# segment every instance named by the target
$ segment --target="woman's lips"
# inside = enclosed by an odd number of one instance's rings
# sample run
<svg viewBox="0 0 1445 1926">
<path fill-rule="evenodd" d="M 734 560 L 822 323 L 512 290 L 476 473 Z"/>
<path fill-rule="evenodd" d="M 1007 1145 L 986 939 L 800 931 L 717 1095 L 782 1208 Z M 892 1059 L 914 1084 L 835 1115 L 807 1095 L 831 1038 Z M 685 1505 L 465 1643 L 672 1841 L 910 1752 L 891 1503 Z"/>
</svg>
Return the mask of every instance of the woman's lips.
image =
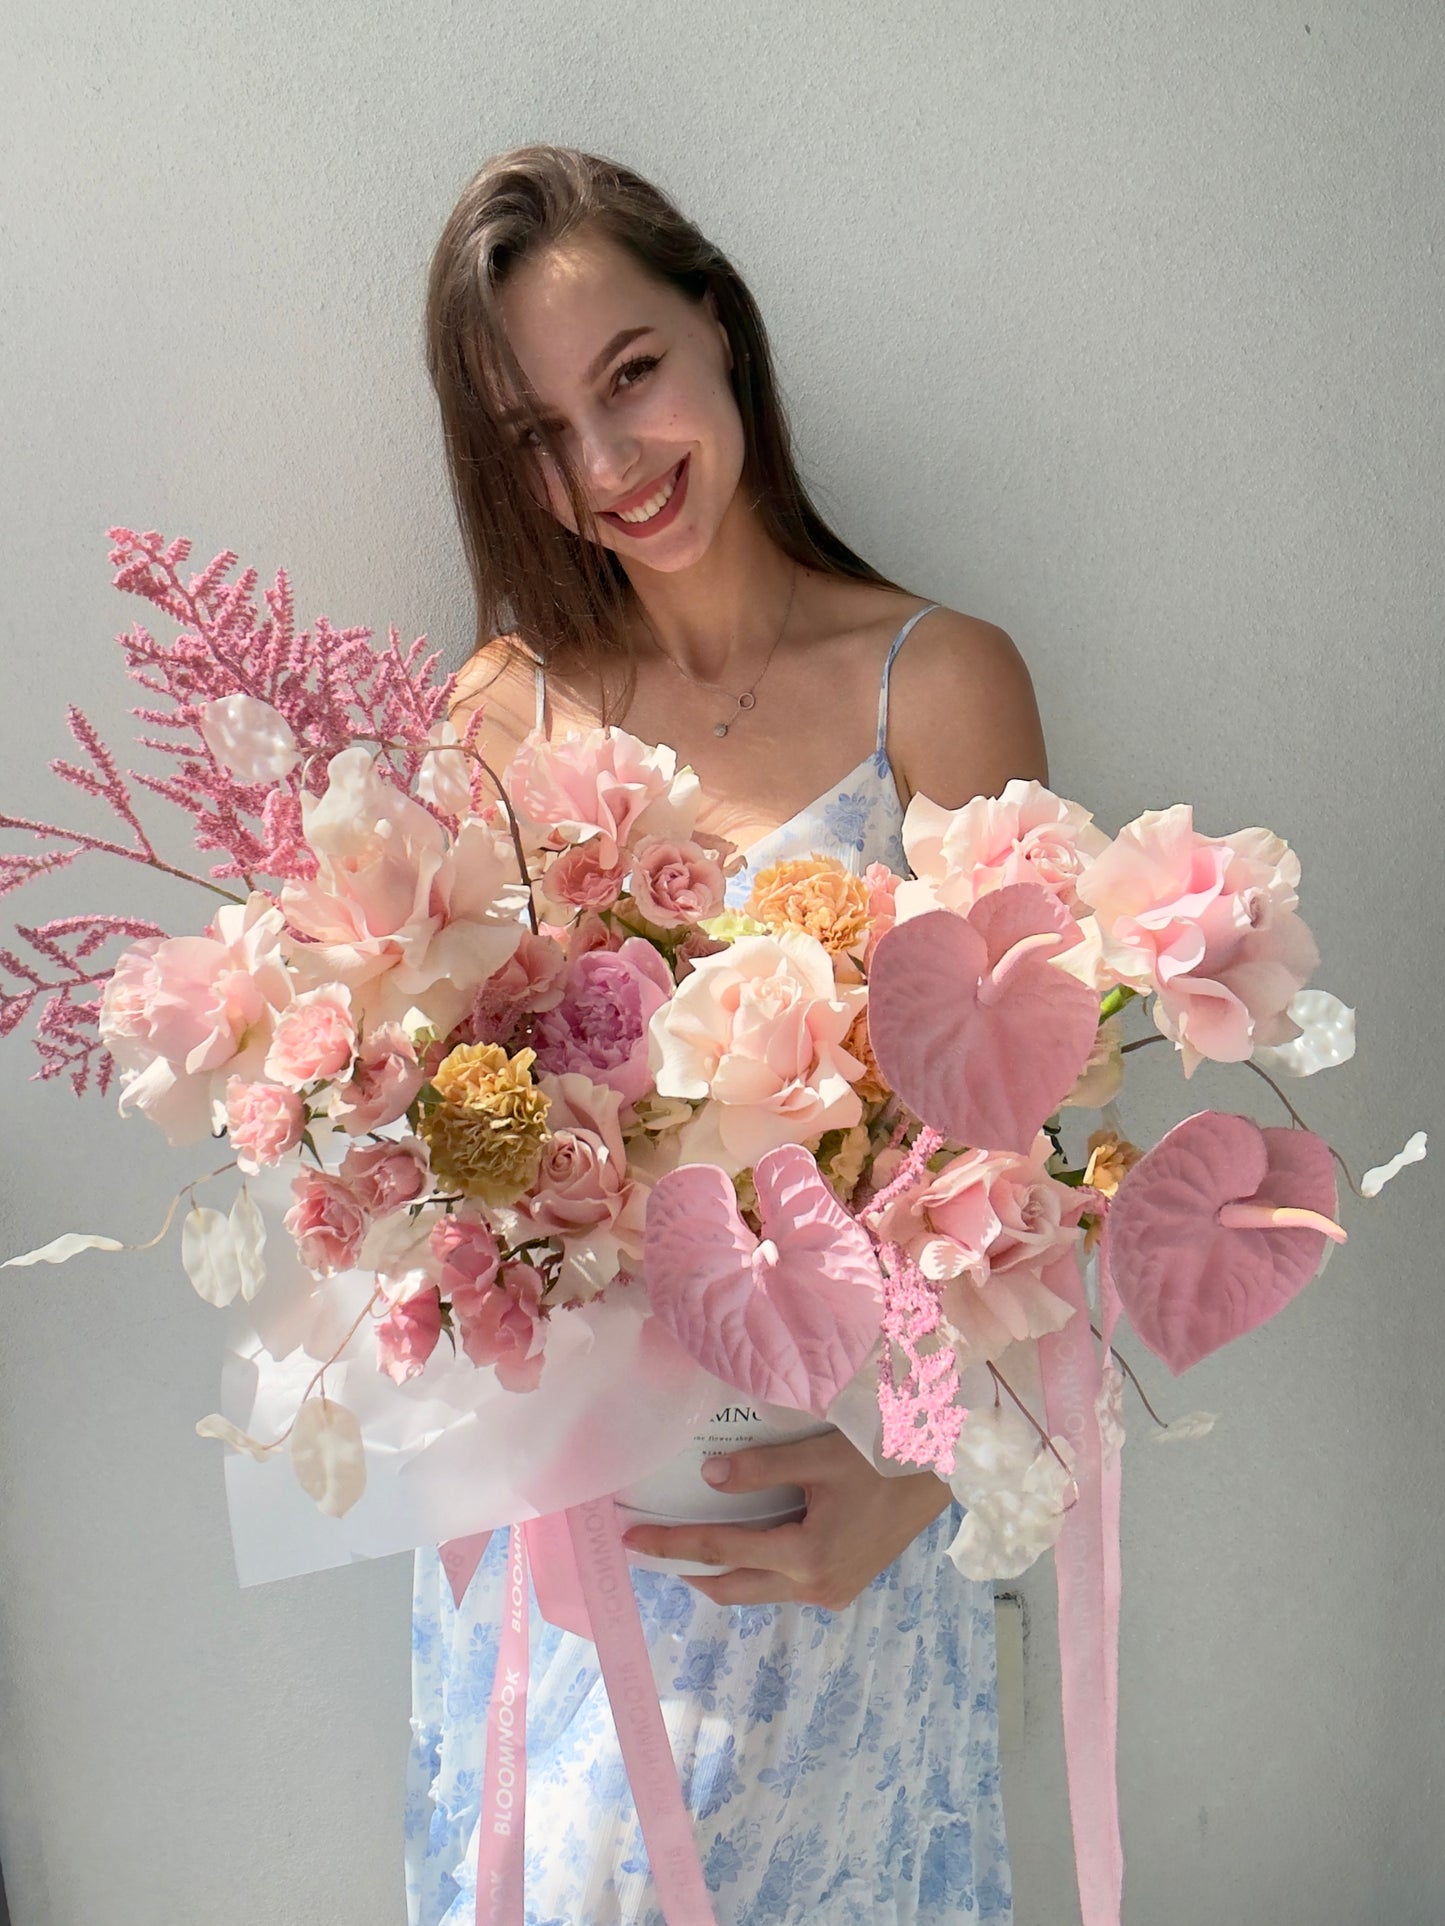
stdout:
<svg viewBox="0 0 1445 1926">
<path fill-rule="evenodd" d="M 598 517 L 629 537 L 640 538 L 659 532 L 675 520 L 685 499 L 690 468 L 690 456 L 684 458 L 675 471 L 676 478 L 670 498 L 660 511 L 648 521 L 639 523 L 629 522 L 613 511 L 601 511 Z"/>
</svg>

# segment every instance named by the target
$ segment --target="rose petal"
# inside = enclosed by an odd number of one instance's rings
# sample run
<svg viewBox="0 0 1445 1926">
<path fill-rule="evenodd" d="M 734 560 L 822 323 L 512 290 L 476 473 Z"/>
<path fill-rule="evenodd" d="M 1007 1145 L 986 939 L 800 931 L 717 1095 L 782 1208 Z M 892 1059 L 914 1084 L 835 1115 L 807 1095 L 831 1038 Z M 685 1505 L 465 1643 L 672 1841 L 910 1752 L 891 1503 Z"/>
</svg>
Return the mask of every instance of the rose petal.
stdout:
<svg viewBox="0 0 1445 1926">
<path fill-rule="evenodd" d="M 85 1250 L 94 1249 L 115 1252 L 127 1248 L 123 1243 L 115 1239 L 98 1235 L 66 1233 L 29 1252 L 4 1261 L 0 1268 L 28 1266 L 40 1262 L 55 1264 L 63 1262 Z"/>
<path fill-rule="evenodd" d="M 291 1457 L 297 1480 L 323 1513 L 339 1519 L 355 1504 L 364 1491 L 366 1479 L 364 1452 L 359 1422 L 349 1409 L 325 1397 L 314 1397 L 302 1404 L 291 1432 Z"/>
</svg>

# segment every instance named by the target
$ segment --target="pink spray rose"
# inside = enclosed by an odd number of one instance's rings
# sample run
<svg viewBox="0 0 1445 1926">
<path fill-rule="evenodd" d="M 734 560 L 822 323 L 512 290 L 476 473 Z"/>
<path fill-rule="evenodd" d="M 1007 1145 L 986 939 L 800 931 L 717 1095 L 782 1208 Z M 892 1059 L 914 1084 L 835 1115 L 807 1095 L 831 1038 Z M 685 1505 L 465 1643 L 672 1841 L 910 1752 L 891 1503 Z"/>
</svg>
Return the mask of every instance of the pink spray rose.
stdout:
<svg viewBox="0 0 1445 1926">
<path fill-rule="evenodd" d="M 512 957 L 483 984 L 454 1041 L 473 1043 L 508 1043 L 525 1017 L 555 1008 L 562 998 L 566 975 L 567 956 L 560 944 L 550 935 L 525 931 Z"/>
<path fill-rule="evenodd" d="M 541 1300 L 544 1280 L 532 1266 L 514 1263 L 502 1271 L 497 1244 L 484 1222 L 459 1212 L 448 1217 L 432 1233 L 433 1248 L 442 1261 L 441 1290 L 449 1297 L 454 1323 L 464 1352 L 475 1365 L 495 1365 L 500 1383 L 508 1390 L 535 1389 L 542 1367 Z"/>
<path fill-rule="evenodd" d="M 362 1038 L 349 1081 L 336 1087 L 329 1093 L 331 1114 L 351 1134 L 360 1135 L 403 1117 L 425 1079 L 425 1070 L 400 1022 L 377 1025 Z"/>
<path fill-rule="evenodd" d="M 941 1306 L 961 1342 L 966 1363 L 998 1358 L 1009 1344 L 1063 1328 L 1073 1309 L 1045 1280 L 1055 1262 L 1074 1262 L 1078 1215 L 1086 1200 L 1048 1174 L 1045 1166 L 1053 1146 L 1041 1132 L 1030 1156 L 979 1149 L 966 1152 L 895 1199 L 877 1216 L 873 1226 L 881 1240 L 898 1244 L 914 1259 L 925 1276 L 942 1282 Z"/>
<path fill-rule="evenodd" d="M 259 1079 L 277 1015 L 291 1000 L 294 988 L 280 947 L 285 920 L 259 891 L 240 904 L 223 906 L 201 937 L 145 938 L 122 953 L 102 995 L 99 1034 L 121 1071 L 120 1110 L 138 1109 L 157 1123 L 172 1144 L 190 1143 L 208 1134 L 217 1121 L 229 1075 Z"/>
<path fill-rule="evenodd" d="M 605 865 L 601 859 L 601 843 L 595 840 L 570 847 L 547 866 L 540 879 L 540 893 L 547 903 L 577 910 L 599 911 L 613 905 L 623 892 L 624 872 L 620 865 Z"/>
<path fill-rule="evenodd" d="M 295 1238 L 302 1263 L 311 1271 L 326 1275 L 353 1267 L 368 1225 L 365 1212 L 350 1188 L 340 1177 L 316 1170 L 308 1170 L 297 1176 L 292 1185 L 293 1204 L 284 1217 L 285 1227 Z"/>
<path fill-rule="evenodd" d="M 1104 960 L 1121 980 L 1142 992 L 1155 991 L 1153 1014 L 1158 1029 L 1177 1044 L 1187 1078 L 1202 1060 L 1243 1061 L 1258 1045 L 1279 1045 L 1300 1034 L 1286 1007 L 1317 966 L 1318 954 L 1312 935 L 1297 913 L 1298 860 L 1287 844 L 1264 828 L 1252 828 L 1216 839 L 1195 831 L 1190 804 L 1144 813 L 1121 830 L 1110 847 L 1089 865 L 1079 892 L 1094 911 Z"/>
<path fill-rule="evenodd" d="M 358 1145 L 349 1150 L 341 1163 L 340 1176 L 370 1219 L 388 1215 L 421 1195 L 428 1187 L 430 1175 L 425 1147 L 418 1138 L 408 1136 L 395 1142 Z"/>
<path fill-rule="evenodd" d="M 526 1224 L 520 1235 L 556 1236 L 563 1240 L 564 1255 L 556 1302 L 586 1301 L 615 1277 L 622 1255 L 641 1258 L 646 1189 L 630 1178 L 620 1118 L 622 1099 L 615 1090 L 576 1073 L 540 1079 L 540 1087 L 549 1095 L 548 1129 L 536 1182 L 517 1207 Z"/>
<path fill-rule="evenodd" d="M 393 1305 L 375 1326 L 379 1368 L 400 1385 L 419 1373 L 435 1348 L 441 1333 L 441 1299 L 435 1286 L 425 1286 L 415 1294 Z"/>
<path fill-rule="evenodd" d="M 443 1295 L 454 1300 L 458 1292 L 474 1291 L 490 1286 L 495 1280 L 500 1263 L 500 1252 L 489 1224 L 464 1206 L 441 1219 L 433 1228 L 430 1235 L 431 1250 L 441 1265 L 439 1281 Z"/>
<path fill-rule="evenodd" d="M 251 1175 L 264 1166 L 274 1165 L 299 1143 L 305 1123 L 305 1108 L 299 1095 L 274 1083 L 250 1082 L 235 1076 L 228 1078 L 225 1095 L 227 1132 L 240 1169 Z"/>
<path fill-rule="evenodd" d="M 625 932 L 607 923 L 594 912 L 584 912 L 567 932 L 558 931 L 559 936 L 565 935 L 565 957 L 569 965 L 581 956 L 596 951 L 617 952 L 628 939 Z"/>
<path fill-rule="evenodd" d="M 355 1029 L 349 987 L 340 983 L 328 983 L 297 996 L 277 1020 L 264 1066 L 266 1077 L 294 1091 L 313 1081 L 339 1078 L 350 1072 L 355 1049 Z"/>
<path fill-rule="evenodd" d="M 648 1022 L 672 992 L 673 983 L 665 961 L 647 940 L 629 937 L 616 952 L 592 951 L 579 957 L 570 967 L 565 993 L 559 1006 L 538 1019 L 533 1037 L 538 1071 L 558 1075 L 574 1071 L 614 1088 L 627 1103 L 641 1097 L 650 1085 L 647 1055 Z"/>
<path fill-rule="evenodd" d="M 645 919 L 663 928 L 696 924 L 719 913 L 724 904 L 725 878 L 723 867 L 715 855 L 694 839 L 640 838 L 633 851 L 630 892 Z"/>
</svg>

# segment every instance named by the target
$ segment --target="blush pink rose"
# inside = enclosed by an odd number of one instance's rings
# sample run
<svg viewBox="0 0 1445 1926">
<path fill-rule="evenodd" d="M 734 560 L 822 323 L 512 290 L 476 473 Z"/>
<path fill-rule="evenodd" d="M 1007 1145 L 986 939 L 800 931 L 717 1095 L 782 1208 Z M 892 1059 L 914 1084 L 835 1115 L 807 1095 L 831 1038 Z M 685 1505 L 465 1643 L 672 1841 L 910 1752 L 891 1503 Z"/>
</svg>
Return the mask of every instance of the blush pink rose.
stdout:
<svg viewBox="0 0 1445 1926">
<path fill-rule="evenodd" d="M 864 959 L 865 968 L 871 963 L 874 950 L 884 934 L 895 925 L 896 917 L 896 892 L 901 879 L 883 863 L 871 863 L 863 871 L 863 880 L 867 889 L 867 909 L 869 928 Z"/>
<path fill-rule="evenodd" d="M 563 1241 L 564 1255 L 556 1302 L 583 1302 L 615 1278 L 622 1255 L 641 1258 L 647 1188 L 631 1179 L 621 1123 L 622 1100 L 615 1090 L 577 1074 L 542 1078 L 539 1085 L 551 1099 L 537 1180 L 516 1208 L 526 1227 L 519 1235 L 555 1236 Z"/>
<path fill-rule="evenodd" d="M 638 841 L 633 850 L 630 892 L 644 918 L 664 928 L 698 923 L 719 913 L 723 907 L 726 881 L 723 866 L 700 842 L 690 839 L 665 839 L 651 835 Z"/>
<path fill-rule="evenodd" d="M 538 1071 L 558 1075 L 575 1071 L 616 1090 L 626 1103 L 635 1101 L 649 1089 L 648 1026 L 653 1015 L 668 999 L 674 985 L 668 967 L 656 949 L 644 939 L 628 938 L 616 952 L 590 951 L 571 964 L 561 1004 L 538 1019 L 533 1035 Z"/>
<path fill-rule="evenodd" d="M 226 1081 L 226 1129 L 240 1169 L 252 1175 L 264 1166 L 274 1165 L 299 1144 L 307 1116 L 299 1095 L 274 1083 L 250 1082 L 233 1076 Z"/>
<path fill-rule="evenodd" d="M 464 1208 L 447 1214 L 430 1232 L 430 1249 L 441 1265 L 439 1283 L 444 1296 L 455 1298 L 456 1293 L 489 1287 L 495 1279 L 500 1265 L 500 1251 L 491 1229 L 483 1219 Z"/>
<path fill-rule="evenodd" d="M 702 800 L 697 778 L 688 767 L 679 768 L 675 752 L 665 746 L 651 746 L 617 728 L 602 728 L 544 739 L 534 732 L 521 745 L 508 764 L 503 781 L 514 806 L 534 824 L 548 826 L 562 844 L 598 843 L 598 861 L 604 868 L 618 865 L 625 850 L 642 835 L 687 836 Z"/>
<path fill-rule="evenodd" d="M 196 1141 L 216 1127 L 228 1078 L 259 1079 L 278 1014 L 292 1001 L 293 986 L 281 947 L 285 926 L 281 913 L 256 891 L 243 904 L 223 905 L 201 937 L 146 938 L 123 952 L 102 993 L 99 1035 L 121 1071 L 120 1110 L 136 1109 L 152 1118 L 173 1145 Z"/>
<path fill-rule="evenodd" d="M 968 1151 L 899 1196 L 870 1222 L 880 1240 L 901 1245 L 926 1276 L 942 1283 L 941 1304 L 969 1363 L 998 1358 L 1007 1345 L 1063 1328 L 1074 1308 L 1045 1283 L 1046 1274 L 1061 1258 L 1071 1262 L 1084 1198 L 1049 1175 L 1045 1167 L 1052 1145 L 1041 1132 L 1030 1156 L 983 1150 Z"/>
<path fill-rule="evenodd" d="M 423 1194 L 431 1179 L 425 1146 L 414 1136 L 395 1141 L 353 1146 L 343 1159 L 339 1173 L 369 1218 L 385 1217 Z"/>
<path fill-rule="evenodd" d="M 743 937 L 718 955 L 701 958 L 650 1022 L 650 1058 L 659 1095 L 711 1100 L 683 1132 L 686 1161 L 713 1161 L 735 1174 L 781 1143 L 807 1143 L 831 1129 L 850 1127 L 861 1119 L 862 1105 L 853 1085 L 865 1067 L 844 1048 L 844 1039 L 867 993 L 860 987 L 837 986 L 831 956 L 814 937 L 790 930 L 779 935 Z"/>
<path fill-rule="evenodd" d="M 898 922 L 939 907 L 964 915 L 982 895 L 1009 884 L 1030 883 L 1046 888 L 1071 915 L 1075 914 L 1078 880 L 1089 863 L 1109 847 L 1109 838 L 1093 824 L 1092 813 L 1060 797 L 1035 780 L 1010 779 L 998 797 L 977 796 L 958 810 L 948 811 L 921 795 L 912 798 L 904 818 L 903 843 L 914 878 L 898 884 L 895 901 Z"/>
<path fill-rule="evenodd" d="M 290 1089 L 298 1091 L 309 1082 L 341 1078 L 349 1073 L 355 1053 L 356 1038 L 349 987 L 339 983 L 329 983 L 297 996 L 277 1020 L 264 1066 L 266 1077 Z"/>
<path fill-rule="evenodd" d="M 400 1385 L 420 1373 L 436 1346 L 441 1333 L 441 1299 L 436 1287 L 426 1286 L 412 1296 L 394 1304 L 375 1326 L 378 1368 Z"/>
<path fill-rule="evenodd" d="M 525 1018 L 555 1008 L 562 998 L 568 959 L 561 945 L 550 935 L 525 931 L 512 957 L 482 985 L 455 1041 L 474 1043 L 507 1043 Z"/>
<path fill-rule="evenodd" d="M 1110 847 L 1089 865 L 1080 892 L 1094 913 L 1103 960 L 1120 980 L 1145 993 L 1154 991 L 1153 1021 L 1180 1051 L 1185 1076 L 1191 1076 L 1201 1060 L 1243 1061 L 1260 1045 L 1283 1044 L 1300 1033 L 1286 1007 L 1319 964 L 1314 938 L 1297 913 L 1298 858 L 1281 839 L 1258 827 L 1215 839 L 1195 831 L 1189 804 L 1144 813 L 1121 830 Z"/>
<path fill-rule="evenodd" d="M 353 1135 L 360 1135 L 397 1120 L 405 1114 L 425 1079 L 426 1071 L 400 1022 L 380 1024 L 363 1037 L 348 1081 L 329 1092 L 331 1115 Z"/>
<path fill-rule="evenodd" d="M 508 1266 L 493 1283 L 452 1292 L 452 1310 L 464 1352 L 476 1366 L 493 1365 L 502 1388 L 519 1393 L 536 1389 L 542 1373 L 544 1336 L 541 1303 L 544 1282 L 539 1272 L 529 1265 L 517 1263 Z"/>
<path fill-rule="evenodd" d="M 353 1267 L 367 1228 L 366 1214 L 350 1188 L 340 1177 L 322 1171 L 306 1170 L 292 1182 L 293 1204 L 284 1217 L 285 1227 L 295 1239 L 301 1260 L 307 1269 L 325 1275 Z"/>
<path fill-rule="evenodd" d="M 547 866 L 540 880 L 539 889 L 546 903 L 578 910 L 600 911 L 613 905 L 623 892 L 624 872 L 620 865 L 605 865 L 601 859 L 601 842 L 595 840 L 570 847 Z"/>
</svg>

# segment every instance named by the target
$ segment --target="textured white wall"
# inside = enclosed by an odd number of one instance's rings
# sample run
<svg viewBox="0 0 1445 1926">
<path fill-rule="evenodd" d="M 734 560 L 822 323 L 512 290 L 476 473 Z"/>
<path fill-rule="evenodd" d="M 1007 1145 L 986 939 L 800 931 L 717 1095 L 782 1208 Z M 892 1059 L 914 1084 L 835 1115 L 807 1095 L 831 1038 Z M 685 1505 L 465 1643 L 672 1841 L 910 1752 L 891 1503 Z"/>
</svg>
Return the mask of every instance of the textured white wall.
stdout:
<svg viewBox="0 0 1445 1926">
<path fill-rule="evenodd" d="M 418 340 L 425 263 L 455 192 L 487 153 L 540 137 L 610 152 L 658 178 L 740 264 L 770 320 L 807 469 L 849 540 L 910 587 L 1009 627 L 1034 669 L 1058 787 L 1092 802 L 1105 825 L 1184 796 L 1212 832 L 1266 820 L 1299 849 L 1326 985 L 1361 1007 L 1357 1063 L 1300 1088 L 1308 1118 L 1362 1168 L 1438 1115 L 1439 1020 L 1408 1000 L 1439 983 L 1443 898 L 1423 860 L 1439 850 L 1444 22 L 1436 0 L 1211 0 L 1013 0 L 497 6 L 140 5 L 10 3 L 4 131 L 5 699 L 0 711 L 4 806 L 49 811 L 68 698 L 122 735 L 127 692 L 110 638 L 145 612 L 109 588 L 104 529 L 120 521 L 291 571 L 299 608 L 464 648 L 470 619 Z M 189 1428 L 213 1403 L 220 1330 L 168 1256 L 0 1278 L 0 1851 L 16 1926 L 391 1925 L 401 1918 L 400 1793 L 407 1710 L 408 1568 L 403 1560 L 238 1594 L 229 1562 L 218 1453 Z M 1137 1415 L 1127 1458 L 1121 1772 L 1131 1925 L 1424 1926 L 1445 1916 L 1440 1793 L 1438 1325 L 1440 1166 L 1428 1164 L 1349 1217 L 1354 1240 L 1284 1319 L 1175 1384 L 1140 1356 L 1163 1408 L 1223 1413 L 1208 1445 L 1156 1453 Z M 0 1097 L 6 1153 L 0 1243 L 13 1251 L 72 1225 L 140 1237 L 191 1158 L 28 1076 L 27 1052 L 9 1045 Z M 1005 1780 L 1021 1926 L 1075 1921 L 1052 1655 L 1051 1573 L 1032 1574 L 1027 1745 Z M 1189 1089 L 1151 1051 L 1129 1117 L 1142 1132 L 1215 1102 L 1277 1120 L 1268 1091 L 1245 1073 L 1201 1072 Z M 105 902 L 180 921 L 197 907 L 176 888 L 93 866 L 5 905 L 30 920 Z"/>
</svg>

